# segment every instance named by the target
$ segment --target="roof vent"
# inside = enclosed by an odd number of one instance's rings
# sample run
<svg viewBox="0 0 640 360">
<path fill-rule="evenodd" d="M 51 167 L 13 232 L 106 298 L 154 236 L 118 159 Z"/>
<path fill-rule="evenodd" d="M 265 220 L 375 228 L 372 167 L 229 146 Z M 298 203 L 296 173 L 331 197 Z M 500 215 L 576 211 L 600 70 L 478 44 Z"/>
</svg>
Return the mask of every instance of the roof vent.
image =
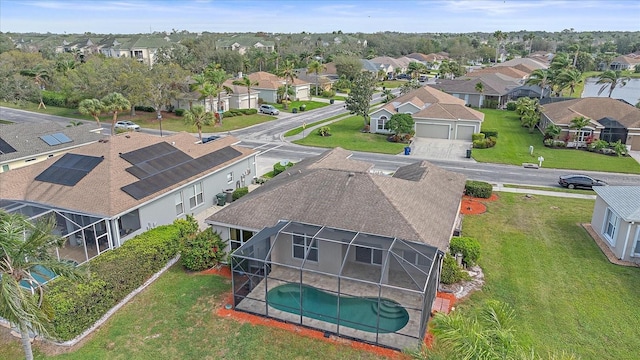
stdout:
<svg viewBox="0 0 640 360">
<path fill-rule="evenodd" d="M 354 177 L 355 175 L 355 173 L 353 172 L 349 172 L 348 175 L 350 177 Z"/>
<path fill-rule="evenodd" d="M 125 138 L 130 138 L 130 135 L 125 135 Z"/>
</svg>

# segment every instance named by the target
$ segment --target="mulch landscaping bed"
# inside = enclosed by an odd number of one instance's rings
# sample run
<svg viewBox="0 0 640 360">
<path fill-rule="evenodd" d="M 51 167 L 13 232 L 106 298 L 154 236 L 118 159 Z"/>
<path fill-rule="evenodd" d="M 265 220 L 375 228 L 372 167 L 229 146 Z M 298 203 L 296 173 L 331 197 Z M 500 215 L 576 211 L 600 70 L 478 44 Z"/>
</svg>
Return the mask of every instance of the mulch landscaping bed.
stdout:
<svg viewBox="0 0 640 360">
<path fill-rule="evenodd" d="M 489 198 L 477 198 L 464 195 L 461 206 L 461 210 L 460 212 L 464 215 L 470 215 L 481 214 L 486 212 L 486 206 L 483 202 L 490 202 L 498 200 L 499 198 L 497 194 L 493 193 Z"/>
</svg>

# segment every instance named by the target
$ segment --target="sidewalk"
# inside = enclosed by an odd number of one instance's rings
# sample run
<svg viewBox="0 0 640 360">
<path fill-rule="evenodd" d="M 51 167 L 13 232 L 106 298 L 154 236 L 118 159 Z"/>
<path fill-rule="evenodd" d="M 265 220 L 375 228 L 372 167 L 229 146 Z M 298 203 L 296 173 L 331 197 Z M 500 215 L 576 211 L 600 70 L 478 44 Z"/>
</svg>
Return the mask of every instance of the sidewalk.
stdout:
<svg viewBox="0 0 640 360">
<path fill-rule="evenodd" d="M 555 197 L 572 198 L 581 199 L 589 199 L 593 200 L 596 199 L 596 195 L 590 195 L 573 193 L 563 192 L 549 191 L 520 188 L 503 187 L 501 183 L 493 187 L 493 191 L 503 192 L 518 193 L 527 194 L 548 196 Z"/>
</svg>

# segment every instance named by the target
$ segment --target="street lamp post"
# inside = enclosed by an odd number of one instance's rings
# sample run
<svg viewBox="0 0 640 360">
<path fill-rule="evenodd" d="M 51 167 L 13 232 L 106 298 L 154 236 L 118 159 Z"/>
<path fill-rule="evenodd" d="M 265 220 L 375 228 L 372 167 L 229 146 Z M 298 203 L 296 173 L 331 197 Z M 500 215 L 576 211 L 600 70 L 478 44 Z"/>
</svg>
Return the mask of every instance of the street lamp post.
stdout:
<svg viewBox="0 0 640 360">
<path fill-rule="evenodd" d="M 159 122 L 160 132 L 160 137 L 163 137 L 162 124 L 162 116 L 160 112 L 157 113 L 157 118 Z"/>
</svg>

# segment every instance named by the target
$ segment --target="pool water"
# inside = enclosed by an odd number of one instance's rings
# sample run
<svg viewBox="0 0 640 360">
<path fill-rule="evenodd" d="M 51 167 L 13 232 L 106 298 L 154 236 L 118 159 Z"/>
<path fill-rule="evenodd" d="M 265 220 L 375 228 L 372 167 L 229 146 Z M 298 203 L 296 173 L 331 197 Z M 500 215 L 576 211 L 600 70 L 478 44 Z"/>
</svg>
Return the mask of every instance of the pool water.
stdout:
<svg viewBox="0 0 640 360">
<path fill-rule="evenodd" d="M 32 277 L 40 284 L 45 284 L 56 276 L 52 271 L 40 265 L 36 265 L 31 272 Z M 27 280 L 22 280 L 20 283 L 21 286 L 28 289 L 32 288 Z"/>
<path fill-rule="evenodd" d="M 405 308 L 398 303 L 390 299 L 371 297 L 350 297 L 344 296 L 340 297 L 340 306 L 338 310 L 338 296 L 307 285 L 291 284 L 286 284 L 275 287 L 267 292 L 267 300 L 269 305 L 279 310 L 299 315 L 302 309 L 302 315 L 308 317 L 336 324 L 338 323 L 338 314 L 340 319 L 340 325 L 369 332 L 389 333 L 398 331 L 406 325 L 409 319 L 409 315 Z M 299 301 L 302 297 L 302 307 Z"/>
</svg>

